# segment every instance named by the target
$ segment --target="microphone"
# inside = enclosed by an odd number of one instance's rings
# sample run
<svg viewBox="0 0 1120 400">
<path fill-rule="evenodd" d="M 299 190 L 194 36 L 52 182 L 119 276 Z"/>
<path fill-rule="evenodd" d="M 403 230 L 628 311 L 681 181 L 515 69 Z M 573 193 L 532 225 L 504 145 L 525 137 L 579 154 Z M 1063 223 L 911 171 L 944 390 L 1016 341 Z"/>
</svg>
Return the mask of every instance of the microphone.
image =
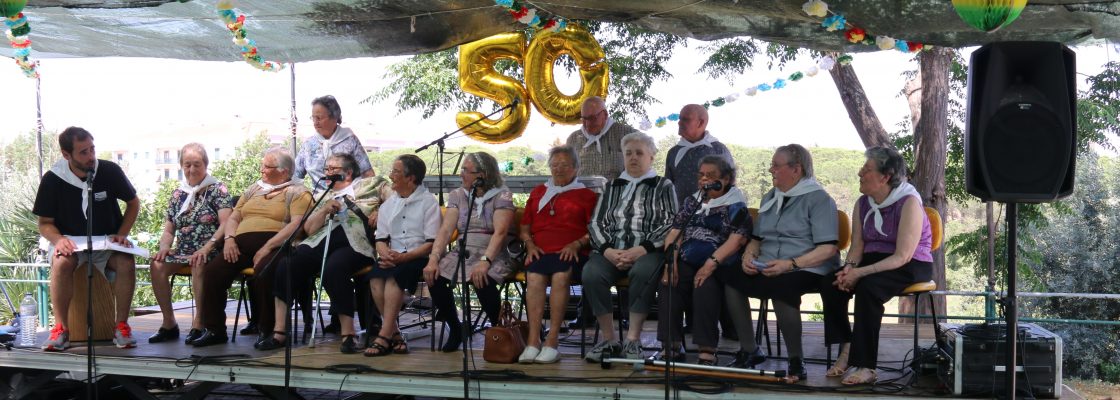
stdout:
<svg viewBox="0 0 1120 400">
<path fill-rule="evenodd" d="M 87 168 L 85 172 L 87 176 L 86 182 L 89 187 L 92 188 L 92 185 L 95 178 L 96 171 L 92 168 Z"/>
<path fill-rule="evenodd" d="M 340 174 L 333 174 L 329 175 L 326 175 L 321 179 L 330 181 L 333 185 L 333 183 L 338 182 L 344 180 L 344 177 Z"/>
<path fill-rule="evenodd" d="M 718 181 L 714 181 L 714 182 L 704 185 L 700 188 L 703 190 L 722 190 L 723 187 L 722 182 Z"/>
<path fill-rule="evenodd" d="M 516 97 L 510 105 L 511 108 L 514 107 L 518 106 L 521 101 L 520 97 Z"/>
<path fill-rule="evenodd" d="M 473 182 L 471 186 L 472 189 L 481 187 L 484 183 L 482 179 L 480 178 L 476 178 Z"/>
</svg>

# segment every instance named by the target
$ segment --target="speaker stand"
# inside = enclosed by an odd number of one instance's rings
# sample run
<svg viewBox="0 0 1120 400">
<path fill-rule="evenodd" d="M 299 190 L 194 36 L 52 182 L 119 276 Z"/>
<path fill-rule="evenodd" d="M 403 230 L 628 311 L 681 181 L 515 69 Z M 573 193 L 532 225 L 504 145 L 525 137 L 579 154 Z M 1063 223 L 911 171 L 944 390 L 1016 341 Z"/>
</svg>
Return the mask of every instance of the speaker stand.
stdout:
<svg viewBox="0 0 1120 400">
<path fill-rule="evenodd" d="M 1005 369 L 1006 399 L 1015 399 L 1017 385 L 1016 378 L 1017 320 L 1016 283 L 1017 267 L 1017 203 L 1011 202 L 1005 204 L 1007 208 L 1006 221 L 1008 231 L 1007 244 L 1007 258 L 1008 262 L 1007 281 L 1007 292 L 1004 302 L 1006 325 L 1006 343 L 1005 350 L 1006 354 L 1005 363 Z"/>
</svg>

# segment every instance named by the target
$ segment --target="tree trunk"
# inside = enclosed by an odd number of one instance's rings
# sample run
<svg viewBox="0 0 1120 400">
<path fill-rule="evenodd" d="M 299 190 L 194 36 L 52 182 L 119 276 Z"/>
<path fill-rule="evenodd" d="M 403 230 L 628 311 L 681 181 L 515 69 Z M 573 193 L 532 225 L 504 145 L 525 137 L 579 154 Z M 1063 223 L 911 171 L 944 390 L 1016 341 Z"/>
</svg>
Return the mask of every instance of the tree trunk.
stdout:
<svg viewBox="0 0 1120 400">
<path fill-rule="evenodd" d="M 872 107 L 862 86 L 853 68 L 849 65 L 837 64 L 830 72 L 839 94 L 853 124 L 865 147 L 886 146 L 893 146 L 888 136 Z"/>
<path fill-rule="evenodd" d="M 925 206 L 936 209 L 942 217 L 946 215 L 947 204 L 945 184 L 945 171 L 947 144 L 949 80 L 949 70 L 954 49 L 939 47 L 922 52 L 919 58 L 921 83 L 921 106 L 920 115 L 915 126 L 915 142 L 917 148 L 912 182 L 921 195 Z M 933 278 L 939 289 L 945 289 L 945 260 L 943 248 L 933 253 Z M 912 314 L 915 306 L 911 297 L 902 297 L 899 303 L 899 314 Z M 943 296 L 934 296 L 934 304 L 938 315 L 945 315 L 945 300 Z M 929 306 L 927 302 L 930 297 L 925 296 L 918 306 L 922 313 L 928 313 Z"/>
</svg>

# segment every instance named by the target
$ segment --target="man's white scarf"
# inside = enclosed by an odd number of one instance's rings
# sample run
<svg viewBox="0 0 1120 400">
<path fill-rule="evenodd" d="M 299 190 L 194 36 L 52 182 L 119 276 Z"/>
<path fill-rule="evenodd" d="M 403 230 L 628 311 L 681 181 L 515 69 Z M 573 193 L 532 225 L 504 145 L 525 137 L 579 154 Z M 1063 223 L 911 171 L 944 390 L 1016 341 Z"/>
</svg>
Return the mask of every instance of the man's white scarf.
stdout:
<svg viewBox="0 0 1120 400">
<path fill-rule="evenodd" d="M 868 212 L 863 218 L 863 223 L 867 224 L 867 218 L 874 215 L 874 222 L 876 231 L 883 235 L 887 235 L 882 231 L 883 220 L 882 215 L 880 210 L 893 204 L 899 200 L 911 195 L 917 197 L 920 205 L 921 203 L 921 196 L 913 186 L 907 182 L 902 182 L 899 186 L 893 189 L 882 204 L 877 204 L 871 195 L 867 197 L 870 207 Z"/>
<path fill-rule="evenodd" d="M 487 201 L 488 201 L 503 191 L 508 191 L 509 189 L 505 186 L 501 186 L 503 187 L 493 188 L 484 193 L 481 197 L 476 200 L 474 209 L 473 218 L 480 218 L 483 209 Z M 473 193 L 468 189 L 468 196 L 473 195 Z"/>
<path fill-rule="evenodd" d="M 775 187 L 773 191 L 774 194 L 772 198 L 761 206 L 758 211 L 760 215 L 773 207 L 775 211 L 775 215 L 780 215 L 784 202 L 785 198 L 794 197 L 824 189 L 814 178 L 810 177 L 801 180 L 792 188 L 787 192 L 783 192 Z"/>
<path fill-rule="evenodd" d="M 212 175 L 207 174 L 204 178 L 198 185 L 192 186 L 186 181 L 182 182 L 178 189 L 188 194 L 186 198 L 175 215 L 176 218 L 190 209 L 193 202 L 197 196 L 196 195 L 200 190 L 218 182 Z"/>
<path fill-rule="evenodd" d="M 589 148 L 592 144 L 596 145 L 598 152 L 602 153 L 600 141 L 606 134 L 608 130 L 612 127 L 615 122 L 613 119 L 608 116 L 604 125 L 600 132 L 596 135 L 589 133 L 583 126 L 581 129 L 582 134 L 587 142 L 583 145 L 583 149 Z"/>
<path fill-rule="evenodd" d="M 719 141 L 706 130 L 703 137 L 699 140 L 695 142 L 690 142 L 681 137 L 676 146 L 681 147 L 676 154 L 673 166 L 676 167 L 683 158 L 686 153 L 692 148 L 702 146 L 707 146 L 711 147 L 713 143 Z"/>
<path fill-rule="evenodd" d="M 542 211 L 545 207 L 556 195 L 572 190 L 584 188 L 586 187 L 583 183 L 579 182 L 578 179 L 573 178 L 572 182 L 564 186 L 556 186 L 552 177 L 550 179 L 545 182 L 546 191 L 541 198 L 538 205 L 538 212 Z"/>
<path fill-rule="evenodd" d="M 700 203 L 700 207 L 696 210 L 695 214 L 702 214 L 706 217 L 709 213 L 710 209 L 737 203 L 740 202 L 746 203 L 746 198 L 738 187 L 732 186 L 728 192 L 717 198 L 711 199 L 706 203 Z M 697 192 L 695 195 L 698 201 L 702 198 L 701 193 Z"/>
<path fill-rule="evenodd" d="M 656 173 L 651 169 L 644 174 L 638 177 L 632 177 L 628 171 L 625 171 L 618 177 L 628 182 L 623 191 L 621 197 L 624 202 L 634 193 L 638 184 L 642 181 L 649 178 L 655 177 Z"/>
<path fill-rule="evenodd" d="M 85 181 L 77 177 L 69 167 L 69 161 L 65 159 L 60 159 L 49 170 L 65 182 L 80 189 L 82 203 L 83 215 L 87 214 L 89 207 L 88 201 L 89 197 L 85 192 L 86 186 Z M 95 177 L 99 166 L 99 160 L 95 160 L 93 169 Z"/>
<path fill-rule="evenodd" d="M 330 139 L 324 138 L 320 135 L 320 140 L 321 152 L 326 158 L 333 154 L 329 149 L 354 135 L 351 129 L 342 127 L 338 124 Z"/>
</svg>

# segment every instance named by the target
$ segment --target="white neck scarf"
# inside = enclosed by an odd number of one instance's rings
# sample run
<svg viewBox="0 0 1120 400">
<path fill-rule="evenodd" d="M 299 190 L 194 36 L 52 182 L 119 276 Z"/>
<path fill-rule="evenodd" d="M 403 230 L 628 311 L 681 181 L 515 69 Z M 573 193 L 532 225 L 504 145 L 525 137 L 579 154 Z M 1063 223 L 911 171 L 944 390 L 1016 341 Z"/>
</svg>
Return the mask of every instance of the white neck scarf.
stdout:
<svg viewBox="0 0 1120 400">
<path fill-rule="evenodd" d="M 320 135 L 321 154 L 328 158 L 332 153 L 330 149 L 353 135 L 352 131 L 348 128 L 341 127 L 341 125 L 336 125 L 336 128 L 330 139 L 324 138 Z"/>
<path fill-rule="evenodd" d="M 473 215 L 473 218 L 480 218 L 483 209 L 487 201 L 488 201 L 500 193 L 509 189 L 505 186 L 493 188 L 484 193 L 482 197 L 476 198 Z M 474 196 L 473 191 L 469 190 L 467 192 L 468 196 Z"/>
<path fill-rule="evenodd" d="M 568 184 L 564 186 L 555 186 L 553 178 L 551 178 L 545 182 L 546 191 L 545 192 L 539 201 L 538 208 L 538 212 L 542 211 L 545 207 L 556 195 L 572 190 L 584 188 L 587 187 L 575 178 Z"/>
<path fill-rule="evenodd" d="M 592 134 L 587 131 L 586 128 L 581 127 L 582 134 L 587 142 L 583 145 L 583 149 L 589 148 L 592 144 L 596 145 L 598 152 L 602 153 L 600 141 L 606 134 L 608 130 L 612 127 L 615 122 L 613 119 L 608 116 L 604 125 L 604 126 L 598 134 Z"/>
<path fill-rule="evenodd" d="M 674 162 L 674 167 L 676 167 L 683 158 L 686 153 L 692 148 L 702 146 L 707 146 L 711 147 L 713 142 L 714 143 L 719 141 L 706 130 L 703 137 L 699 140 L 695 142 L 690 142 L 681 137 L 676 146 L 680 148 L 676 154 Z"/>
<path fill-rule="evenodd" d="M 728 205 L 740 202 L 745 203 L 746 201 L 745 197 L 739 188 L 733 185 L 728 192 L 717 198 L 711 199 L 706 203 L 701 203 L 695 214 L 702 214 L 706 217 L 709 213 L 710 209 Z M 700 200 L 702 197 L 700 192 L 695 194 L 697 200 Z"/>
<path fill-rule="evenodd" d="M 255 184 L 260 188 L 260 194 L 267 194 L 279 189 L 292 185 L 295 181 L 289 181 L 276 185 L 272 185 L 267 183 L 262 180 L 258 180 Z"/>
<path fill-rule="evenodd" d="M 69 167 L 69 161 L 65 159 L 60 159 L 49 170 L 65 182 L 77 188 L 81 189 L 81 194 L 83 215 L 87 214 L 89 207 L 89 195 L 85 192 L 86 186 L 85 181 L 77 177 Z M 99 160 L 95 159 L 94 168 L 94 178 L 99 166 Z"/>
<path fill-rule="evenodd" d="M 788 197 L 795 197 L 823 189 L 815 179 L 810 177 L 801 180 L 792 188 L 787 192 L 782 192 L 775 187 L 773 190 L 774 196 L 759 208 L 759 215 L 772 208 L 775 210 L 775 215 L 780 215 L 782 207 L 784 203 L 784 199 Z"/>
<path fill-rule="evenodd" d="M 883 235 L 887 235 L 882 231 L 883 220 L 882 215 L 880 210 L 893 204 L 899 200 L 911 195 L 917 197 L 920 205 L 921 203 L 921 196 L 913 186 L 907 182 L 902 182 L 899 186 L 891 190 L 889 194 L 882 204 L 877 204 L 872 196 L 867 196 L 870 207 L 869 211 L 863 218 L 863 223 L 867 224 L 867 218 L 874 215 L 874 222 L 876 231 Z"/>
<path fill-rule="evenodd" d="M 338 190 L 330 189 L 327 190 L 332 191 L 331 196 L 332 199 L 339 199 L 348 196 L 352 199 L 356 199 L 355 188 L 356 184 L 362 179 L 360 178 L 353 180 L 344 188 Z"/>
<path fill-rule="evenodd" d="M 217 183 L 217 180 L 211 175 L 207 174 L 203 180 L 198 185 L 190 186 L 188 182 L 182 182 L 179 189 L 188 194 L 186 198 L 175 215 L 176 218 L 190 209 L 192 204 L 196 197 L 196 194 L 202 189 L 207 187 L 212 184 Z"/>
<path fill-rule="evenodd" d="M 618 178 L 628 182 L 622 193 L 622 198 L 625 202 L 636 190 L 637 185 L 642 181 L 649 178 L 655 177 L 656 173 L 651 169 L 644 174 L 638 177 L 632 177 L 628 171 L 624 171 Z"/>
</svg>

